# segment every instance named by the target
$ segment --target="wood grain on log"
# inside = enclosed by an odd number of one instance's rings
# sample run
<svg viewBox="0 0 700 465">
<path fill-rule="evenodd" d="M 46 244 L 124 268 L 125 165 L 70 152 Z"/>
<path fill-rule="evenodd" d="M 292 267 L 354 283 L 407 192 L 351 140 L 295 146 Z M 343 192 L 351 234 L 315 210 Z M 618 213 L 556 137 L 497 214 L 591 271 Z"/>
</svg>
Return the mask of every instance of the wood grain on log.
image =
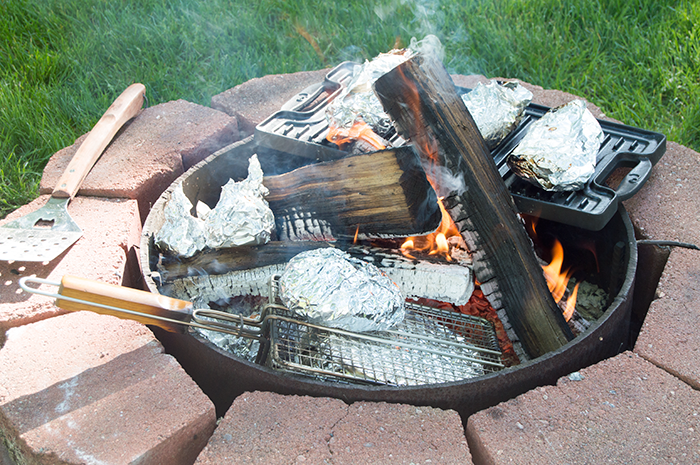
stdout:
<svg viewBox="0 0 700 465">
<path fill-rule="evenodd" d="M 332 225 L 334 235 L 354 235 L 358 225 L 361 232 L 371 237 L 401 237 L 431 232 L 438 228 L 441 218 L 436 195 L 428 181 L 419 159 L 412 147 L 401 147 L 362 155 L 351 156 L 342 159 L 305 166 L 281 175 L 265 177 L 263 182 L 270 192 L 266 199 L 276 217 L 289 216 L 290 209 L 303 217 L 303 212 L 309 212 L 311 216 L 328 222 Z"/>
<path fill-rule="evenodd" d="M 530 240 L 517 214 L 516 208 L 479 131 L 442 63 L 435 58 L 419 54 L 383 76 L 375 84 L 375 90 L 386 111 L 392 118 L 399 133 L 415 145 L 425 163 L 431 160 L 447 168 L 452 175 L 464 179 L 465 189 L 454 191 L 443 202 L 458 227 L 462 236 L 474 255 L 474 272 L 485 295 L 495 309 L 505 309 L 516 332 L 531 357 L 537 357 L 560 347 L 574 337 L 550 294 L 541 268 L 537 262 Z"/>
</svg>

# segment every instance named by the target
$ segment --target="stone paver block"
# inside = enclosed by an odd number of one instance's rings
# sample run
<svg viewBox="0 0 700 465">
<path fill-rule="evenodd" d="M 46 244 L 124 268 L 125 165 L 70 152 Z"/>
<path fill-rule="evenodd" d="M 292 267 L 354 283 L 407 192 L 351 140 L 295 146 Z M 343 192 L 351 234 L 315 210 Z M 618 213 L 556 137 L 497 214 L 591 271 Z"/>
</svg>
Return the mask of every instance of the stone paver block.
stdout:
<svg viewBox="0 0 700 465">
<path fill-rule="evenodd" d="M 460 416 L 455 411 L 401 404 L 359 402 L 348 406 L 348 414 L 333 429 L 333 436 L 330 442 L 334 465 L 371 464 L 421 464 L 425 463 L 446 464 L 472 464 Z"/>
<path fill-rule="evenodd" d="M 573 381 L 568 377 L 562 377 L 556 385 L 537 388 L 509 401 L 477 413 L 469 418 L 466 432 L 475 463 L 492 464 L 617 464 L 700 463 L 700 394 L 686 384 L 631 352 L 627 352 L 580 371 L 581 380 Z"/>
<path fill-rule="evenodd" d="M 287 396 L 266 392 L 252 392 L 241 395 L 234 402 L 196 462 L 197 465 L 228 463 L 288 464 L 292 463 L 375 464 L 444 463 L 470 465 L 471 461 L 460 417 L 454 412 L 425 407 L 365 402 L 356 403 L 349 406 L 337 399 L 302 396 Z"/>
<path fill-rule="evenodd" d="M 139 323 L 87 312 L 76 312 L 8 330 L 6 343 L 0 350 L 0 427 L 13 445 L 12 450 L 21 450 L 26 458 L 44 463 L 177 464 L 192 463 L 205 444 L 215 426 L 215 412 L 212 404 L 172 357 L 163 353 L 162 347 L 147 328 Z"/>
<path fill-rule="evenodd" d="M 650 177 L 643 188 L 633 197 L 625 202 L 625 206 L 634 222 L 635 226 L 646 239 L 667 240 L 692 243 L 700 246 L 700 198 L 697 191 L 698 181 L 700 177 L 700 154 L 690 149 L 673 142 L 668 142 L 666 153 L 654 167 Z"/>
<path fill-rule="evenodd" d="M 128 250 L 139 244 L 141 228 L 137 202 L 133 200 L 86 197 L 79 196 L 74 198 L 67 207 L 72 219 L 82 228 L 83 235 L 71 248 L 47 264 L 39 262 L 0 262 L 0 333 L 8 328 L 32 322 L 65 312 L 55 307 L 46 297 L 26 294 L 19 288 L 18 281 L 22 276 L 33 276 L 58 281 L 66 274 L 70 274 L 114 284 L 123 283 Z M 1 221 L 0 225 L 36 210 L 46 203 L 48 196 L 44 195 L 17 210 Z"/>
<path fill-rule="evenodd" d="M 225 113 L 182 100 L 177 100 L 146 108 L 122 130 L 107 148 L 85 179 L 79 191 L 81 195 L 138 199 L 143 220 L 159 195 L 183 172 L 217 150 L 238 140 L 237 121 Z M 58 179 L 84 139 L 85 134 L 71 146 L 63 149 L 52 156 L 45 168 L 40 187 L 42 193 L 50 193 Z"/>
<path fill-rule="evenodd" d="M 340 400 L 327 398 L 314 398 L 306 396 L 286 396 L 265 392 L 251 392 L 243 394 L 237 398 L 220 423 L 211 439 L 196 461 L 196 465 L 237 464 L 263 464 L 268 465 L 302 463 L 320 464 L 331 463 L 331 453 L 327 444 L 332 436 L 333 427 L 347 412 L 347 405 Z"/>
<path fill-rule="evenodd" d="M 680 378 L 700 391 L 700 251 L 676 248 L 671 253 L 657 288 L 657 299 L 651 304 L 635 346 L 634 351 L 649 361 Z"/>
<path fill-rule="evenodd" d="M 329 69 L 321 70 L 300 72 L 282 75 L 269 75 L 259 78 L 252 79 L 212 97 L 211 107 L 236 117 L 242 138 L 253 134 L 255 127 L 269 116 L 279 110 L 286 102 L 311 85 L 323 82 Z"/>
</svg>

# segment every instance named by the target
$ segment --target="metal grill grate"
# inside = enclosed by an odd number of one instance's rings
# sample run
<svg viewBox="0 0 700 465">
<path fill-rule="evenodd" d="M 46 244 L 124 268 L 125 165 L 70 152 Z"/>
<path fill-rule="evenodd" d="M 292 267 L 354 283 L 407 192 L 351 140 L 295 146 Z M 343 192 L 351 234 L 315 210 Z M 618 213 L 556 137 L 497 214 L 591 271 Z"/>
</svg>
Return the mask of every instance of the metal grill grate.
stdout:
<svg viewBox="0 0 700 465">
<path fill-rule="evenodd" d="M 315 376 L 321 379 L 342 379 L 362 383 L 401 386 L 411 386 L 449 382 L 476 377 L 502 369 L 501 354 L 493 327 L 487 320 L 454 312 L 407 303 L 407 314 L 403 323 L 391 331 L 356 333 L 309 324 L 281 314 L 269 315 L 271 345 L 268 360 L 269 367 L 279 370 Z"/>
</svg>

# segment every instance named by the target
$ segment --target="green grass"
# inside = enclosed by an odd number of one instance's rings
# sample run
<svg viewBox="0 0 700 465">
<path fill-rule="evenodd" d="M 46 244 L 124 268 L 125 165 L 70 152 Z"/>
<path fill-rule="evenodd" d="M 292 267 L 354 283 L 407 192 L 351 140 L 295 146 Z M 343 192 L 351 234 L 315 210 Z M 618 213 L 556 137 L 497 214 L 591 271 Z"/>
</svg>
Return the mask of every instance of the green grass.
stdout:
<svg viewBox="0 0 700 465">
<path fill-rule="evenodd" d="M 588 98 L 611 116 L 628 124 L 665 133 L 670 139 L 700 151 L 700 31 L 700 7 L 697 2 L 643 1 L 470 0 L 296 1 L 289 0 L 129 1 L 80 0 L 0 0 L 0 203 L 0 217 L 35 197 L 42 170 L 51 155 L 90 129 L 113 99 L 132 82 L 145 83 L 150 105 L 180 98 L 208 106 L 212 96 L 254 77 L 329 67 L 347 59 L 364 60 L 391 48 L 397 40 L 405 46 L 412 38 L 434 32 L 445 44 L 447 69 L 456 73 L 519 78 L 542 87 L 560 89 Z"/>
</svg>

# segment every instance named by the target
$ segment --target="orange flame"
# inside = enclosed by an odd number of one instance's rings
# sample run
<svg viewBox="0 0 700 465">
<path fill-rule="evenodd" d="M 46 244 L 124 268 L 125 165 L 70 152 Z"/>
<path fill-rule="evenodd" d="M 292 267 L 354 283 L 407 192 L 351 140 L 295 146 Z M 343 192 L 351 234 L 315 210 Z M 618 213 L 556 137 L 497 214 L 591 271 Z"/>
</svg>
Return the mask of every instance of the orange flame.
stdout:
<svg viewBox="0 0 700 465">
<path fill-rule="evenodd" d="M 559 241 L 555 239 L 552 249 L 552 261 L 547 265 L 542 267 L 548 286 L 553 298 L 559 304 L 562 300 L 569 281 L 573 273 L 570 268 L 562 272 L 562 268 L 564 255 L 563 247 Z M 564 313 L 565 320 L 568 322 L 572 317 L 574 312 L 578 288 L 579 284 L 576 284 L 574 290 L 566 301 Z"/>
<path fill-rule="evenodd" d="M 410 237 L 401 247 L 402 254 L 410 258 L 415 258 L 410 255 L 409 250 L 415 250 L 423 252 L 428 251 L 429 255 L 441 255 L 448 261 L 453 261 L 449 251 L 449 244 L 448 239 L 455 238 L 460 248 L 467 250 L 467 247 L 458 229 L 443 204 L 443 199 L 439 197 L 438 202 L 442 215 L 442 221 L 437 231 L 426 236 Z M 414 129 L 411 136 L 411 140 L 418 148 L 424 162 L 438 164 L 438 144 L 429 128 L 424 127 L 418 90 L 415 84 L 404 76 L 402 68 L 398 68 L 398 72 L 401 76 L 402 83 L 405 87 L 405 99 L 413 118 Z M 432 178 L 426 169 L 427 178 L 437 193 L 439 180 Z"/>
<path fill-rule="evenodd" d="M 385 148 L 384 142 L 381 137 L 374 132 L 370 126 L 363 121 L 358 121 L 349 129 L 344 128 L 333 125 L 329 126 L 329 132 L 326 139 L 342 147 L 344 145 L 353 142 L 357 140 L 361 140 L 371 145 L 376 150 L 381 150 Z"/>
<path fill-rule="evenodd" d="M 459 231 L 443 204 L 442 198 L 438 198 L 438 202 L 442 215 L 441 223 L 438 229 L 434 232 L 425 236 L 409 237 L 401 246 L 401 251 L 403 255 L 409 258 L 414 259 L 410 251 L 426 252 L 430 255 L 438 255 L 442 256 L 448 261 L 453 261 L 449 252 L 450 248 L 448 242 L 448 238 L 457 237 L 461 245 L 463 245 L 463 240 L 460 235 Z"/>
</svg>

